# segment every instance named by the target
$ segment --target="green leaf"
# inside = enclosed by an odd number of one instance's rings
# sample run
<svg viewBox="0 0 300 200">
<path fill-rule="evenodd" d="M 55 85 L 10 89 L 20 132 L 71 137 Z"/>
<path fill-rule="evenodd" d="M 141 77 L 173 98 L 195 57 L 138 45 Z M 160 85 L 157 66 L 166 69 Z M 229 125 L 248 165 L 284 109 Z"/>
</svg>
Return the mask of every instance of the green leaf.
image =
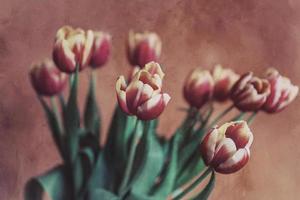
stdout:
<svg viewBox="0 0 300 200">
<path fill-rule="evenodd" d="M 111 172 L 112 171 L 108 170 L 106 161 L 104 158 L 104 154 L 105 153 L 101 152 L 98 157 L 96 161 L 96 163 L 91 175 L 88 185 L 89 190 L 93 190 L 97 188 L 106 188 L 106 185 L 111 181 Z"/>
<path fill-rule="evenodd" d="M 62 139 L 61 140 L 62 133 L 60 129 L 59 122 L 59 121 L 56 115 L 48 106 L 44 100 L 40 97 L 37 99 L 39 99 L 41 103 L 45 113 L 47 117 L 48 124 L 52 134 L 52 136 L 57 147 L 59 151 L 62 158 L 64 159 L 65 157 L 65 153 L 63 148 Z"/>
<path fill-rule="evenodd" d="M 175 184 L 174 184 L 176 179 L 177 165 L 179 142 L 181 135 L 177 134 L 172 138 L 171 147 L 171 154 L 167 169 L 166 168 L 166 173 L 164 173 L 160 184 L 157 185 L 153 193 L 155 197 L 159 198 L 166 199 L 167 197 L 172 191 Z"/>
<path fill-rule="evenodd" d="M 192 198 L 195 200 L 207 200 L 213 189 L 215 184 L 215 174 L 213 170 L 210 178 L 210 179 L 208 183 L 205 187 L 199 194 Z"/>
<path fill-rule="evenodd" d="M 199 154 L 195 154 L 197 155 L 194 155 L 192 160 L 190 161 L 192 162 L 188 162 L 188 164 L 185 169 L 183 169 L 181 173 L 178 176 L 176 183 L 176 187 L 177 187 L 181 186 L 189 181 L 201 172 L 205 167 L 205 165 Z"/>
<path fill-rule="evenodd" d="M 197 147 L 198 147 L 202 139 L 204 132 L 205 134 L 205 129 L 201 129 L 203 130 L 200 130 L 196 133 L 195 134 L 188 144 L 185 146 L 183 148 L 179 153 L 179 166 L 178 166 L 180 170 L 178 171 L 181 171 L 184 166 L 185 166 L 187 162 L 191 157 L 196 150 L 197 152 Z"/>
<path fill-rule="evenodd" d="M 99 141 L 100 131 L 100 125 L 101 119 L 97 104 L 95 92 L 95 78 L 92 74 L 90 81 L 89 91 L 87 96 L 84 115 L 84 125 L 88 132 L 90 132 L 97 137 Z"/>
<path fill-rule="evenodd" d="M 74 179 L 74 183 L 75 191 L 77 192 L 77 196 L 81 196 L 85 194 L 83 193 L 86 192 L 87 185 L 91 175 L 94 168 L 95 157 L 94 154 L 93 150 L 90 148 L 83 148 L 79 153 L 74 164 L 72 166 L 73 175 Z"/>
<path fill-rule="evenodd" d="M 116 191 L 122 179 L 126 166 L 128 153 L 129 153 L 130 140 L 131 140 L 134 129 L 136 118 L 129 116 L 122 111 L 118 105 L 117 105 L 114 112 L 113 118 L 112 118 L 108 134 L 108 139 L 106 144 L 104 148 L 105 155 L 105 159 L 107 163 L 112 175 L 110 176 L 111 180 L 111 190 Z"/>
<path fill-rule="evenodd" d="M 72 82 L 71 81 L 70 93 L 68 101 L 64 114 L 64 126 L 66 130 L 67 134 L 73 134 L 80 125 L 80 117 L 78 108 L 77 103 L 77 97 L 78 79 L 78 69 L 77 69 Z"/>
<path fill-rule="evenodd" d="M 58 166 L 45 174 L 41 176 L 32 179 L 27 182 L 25 189 L 25 200 L 42 200 L 43 198 L 43 194 L 44 192 L 48 194 L 52 200 L 62 200 L 71 199 L 71 191 L 70 184 L 64 174 L 63 166 Z"/>
<path fill-rule="evenodd" d="M 114 194 L 106 190 L 100 188 L 96 188 L 98 189 L 91 190 L 88 196 L 87 200 L 119 200 L 121 199 Z"/>
<path fill-rule="evenodd" d="M 137 194 L 145 194 L 149 193 L 163 167 L 164 161 L 164 153 L 156 134 L 155 129 L 155 125 L 156 123 L 154 119 L 153 121 L 147 122 L 146 121 L 147 125 L 145 126 L 144 133 L 144 137 L 141 139 L 144 140 L 141 144 L 141 145 L 145 145 L 145 153 L 142 157 L 142 162 L 139 169 L 134 178 L 132 185 L 132 190 Z"/>
</svg>

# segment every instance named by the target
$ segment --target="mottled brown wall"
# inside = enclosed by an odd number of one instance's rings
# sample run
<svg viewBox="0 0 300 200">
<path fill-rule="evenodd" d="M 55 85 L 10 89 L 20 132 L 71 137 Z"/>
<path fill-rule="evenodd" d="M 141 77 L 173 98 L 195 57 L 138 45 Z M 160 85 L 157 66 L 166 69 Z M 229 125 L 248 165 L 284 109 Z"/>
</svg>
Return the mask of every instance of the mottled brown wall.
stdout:
<svg viewBox="0 0 300 200">
<path fill-rule="evenodd" d="M 100 71 L 98 78 L 99 90 L 98 96 L 103 115 L 106 130 L 115 102 L 114 84 L 117 76 L 128 71 L 129 66 L 125 58 L 124 43 L 129 29 L 142 30 L 152 30 L 158 32 L 163 41 L 163 53 L 161 61 L 167 74 L 165 90 L 171 94 L 172 101 L 163 115 L 160 130 L 170 134 L 175 128 L 174 123 L 179 123 L 183 113 L 177 114 L 176 108 L 185 104 L 181 96 L 181 89 L 184 77 L 189 70 L 197 66 L 209 68 L 216 62 L 234 68 L 240 73 L 250 70 L 260 74 L 269 66 L 277 67 L 280 71 L 290 77 L 296 84 L 300 85 L 300 1 L 294 0 L 185 0 L 156 1 L 134 0 L 92 0 L 80 1 L 68 0 L 64 1 L 54 0 L 0 0 L 0 6 L 0 134 L 0 199 L 7 200 L 21 199 L 24 184 L 29 177 L 37 175 L 59 162 L 59 158 L 49 135 L 42 110 L 29 83 L 27 75 L 31 63 L 50 55 L 54 34 L 59 27 L 65 24 L 108 31 L 113 35 L 113 56 L 108 65 Z M 300 139 L 299 108 L 300 108 L 299 97 L 286 111 L 274 116 L 259 115 L 253 126 L 255 138 L 250 162 L 245 169 L 233 175 L 218 175 L 216 188 L 211 199 L 267 199 L 278 200 L 299 198 L 300 172 L 300 148 L 298 144 Z M 82 74 L 81 94 L 84 95 L 87 85 L 86 74 Z"/>
</svg>

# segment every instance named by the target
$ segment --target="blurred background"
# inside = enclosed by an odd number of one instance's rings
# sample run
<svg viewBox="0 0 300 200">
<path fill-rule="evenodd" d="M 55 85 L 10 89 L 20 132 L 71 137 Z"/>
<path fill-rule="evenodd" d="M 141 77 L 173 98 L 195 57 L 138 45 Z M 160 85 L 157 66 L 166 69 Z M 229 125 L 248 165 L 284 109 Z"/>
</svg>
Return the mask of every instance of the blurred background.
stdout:
<svg viewBox="0 0 300 200">
<path fill-rule="evenodd" d="M 113 42 L 112 56 L 107 65 L 98 71 L 98 102 L 102 110 L 103 132 L 107 130 L 111 115 L 116 102 L 114 86 L 117 75 L 128 73 L 130 67 L 127 61 L 125 51 L 125 41 L 130 29 L 137 31 L 151 30 L 159 34 L 163 42 L 162 56 L 160 61 L 166 73 L 165 90 L 172 96 L 172 100 L 161 117 L 160 132 L 170 135 L 185 115 L 177 108 L 187 106 L 182 97 L 182 85 L 185 77 L 190 70 L 199 66 L 210 69 L 217 63 L 221 63 L 224 67 L 230 67 L 241 73 L 251 70 L 260 75 L 270 66 L 275 67 L 283 74 L 289 77 L 296 84 L 300 86 L 300 0 L 229 0 L 225 1 L 215 0 L 179 0 L 157 1 L 135 0 L 126 1 L 110 0 L 88 0 L 84 1 L 70 0 L 0 0 L 0 133 L 0 197 L 4 200 L 15 200 L 22 199 L 24 184 L 30 177 L 38 175 L 60 162 L 59 157 L 50 135 L 43 112 L 28 79 L 28 71 L 33 63 L 51 55 L 54 36 L 58 28 L 66 24 L 78 27 L 107 31 L 112 34 Z M 300 125 L 299 121 L 300 107 L 299 97 L 283 113 L 272 115 L 260 113 L 252 126 L 255 137 L 249 164 L 235 175 L 217 175 L 216 187 L 210 199 L 235 200 L 270 199 L 274 200 L 291 199 L 299 199 L 300 171 Z M 84 98 L 87 88 L 88 73 L 84 71 L 81 75 L 80 93 Z M 228 105 L 220 105 L 221 109 Z M 83 98 L 79 100 L 83 104 Z"/>
</svg>

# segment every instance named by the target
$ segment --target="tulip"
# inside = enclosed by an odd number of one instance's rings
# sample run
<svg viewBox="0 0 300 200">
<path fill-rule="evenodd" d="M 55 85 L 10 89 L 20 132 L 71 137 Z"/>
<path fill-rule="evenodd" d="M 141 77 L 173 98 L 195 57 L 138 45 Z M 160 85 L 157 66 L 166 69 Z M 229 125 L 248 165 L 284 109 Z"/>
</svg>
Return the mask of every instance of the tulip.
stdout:
<svg viewBox="0 0 300 200">
<path fill-rule="evenodd" d="M 64 72 L 68 73 L 72 73 L 76 71 L 76 63 L 79 67 L 79 71 L 80 70 L 84 69 L 89 63 L 91 56 L 94 35 L 92 30 L 85 31 L 79 28 L 75 29 L 69 26 L 64 26 L 57 31 L 56 37 L 53 50 L 53 59 L 59 69 Z"/>
<path fill-rule="evenodd" d="M 213 79 L 209 71 L 206 70 L 196 69 L 190 73 L 186 79 L 184 86 L 183 92 L 185 100 L 190 104 L 190 106 L 194 107 L 198 109 L 200 108 L 207 102 L 211 99 L 213 93 L 213 89 L 214 85 Z"/>
<path fill-rule="evenodd" d="M 239 78 L 239 75 L 234 72 L 233 70 L 224 68 L 220 65 L 216 65 L 213 70 L 212 74 L 214 81 L 214 90 L 213 95 L 214 99 L 220 102 L 222 102 L 226 100 L 230 97 L 230 92 L 232 88 L 232 87 Z"/>
<path fill-rule="evenodd" d="M 280 75 L 278 71 L 274 69 L 268 69 L 266 78 L 269 82 L 270 86 L 270 91 L 271 91 L 263 107 L 263 110 L 269 113 L 274 113 L 278 112 L 282 110 L 290 104 L 296 97 L 298 93 L 299 89 L 298 87 L 292 84 L 290 80 L 286 77 Z"/>
<path fill-rule="evenodd" d="M 231 91 L 231 98 L 233 101 L 235 106 L 242 111 L 256 111 L 260 109 L 266 101 L 267 98 L 270 92 L 270 88 L 269 84 L 267 80 L 258 78 L 259 77 L 254 77 L 252 72 L 249 72 L 243 75 L 242 75 L 240 79 L 236 82 Z"/>
<path fill-rule="evenodd" d="M 90 65 L 94 68 L 100 67 L 104 65 L 107 61 L 109 57 L 111 48 L 111 37 L 109 34 L 102 32 L 94 32 L 94 35 L 93 48 L 91 56 Z"/>
<path fill-rule="evenodd" d="M 161 41 L 159 37 L 156 33 L 149 32 L 139 33 L 135 33 L 131 31 L 129 33 L 128 43 L 127 46 L 128 58 L 131 65 L 134 66 L 138 65 L 138 66 L 142 67 L 147 63 L 151 61 L 157 61 L 161 53 L 161 45 L 162 47 Z"/>
<path fill-rule="evenodd" d="M 162 81 L 160 75 L 156 73 L 152 74 L 148 71 L 144 69 L 142 69 L 135 74 L 129 85 L 126 84 L 124 76 L 119 77 L 116 83 L 116 89 L 117 97 L 119 105 L 123 111 L 129 115 L 136 115 L 139 119 L 144 120 L 149 120 L 157 118 L 161 114 L 168 103 L 170 99 L 169 95 L 161 92 L 161 85 Z M 158 64 L 156 64 L 156 68 L 160 68 Z"/>
<path fill-rule="evenodd" d="M 207 133 L 200 145 L 201 154 L 206 165 L 209 166 L 219 173 L 227 174 L 236 172 L 246 165 L 250 157 L 250 147 L 253 141 L 253 135 L 246 122 L 244 121 L 236 121 L 223 124 L 222 126 L 213 128 L 212 130 Z"/>
<path fill-rule="evenodd" d="M 66 84 L 67 80 L 67 77 L 65 73 L 60 72 L 51 60 L 46 60 L 41 63 L 36 65 L 31 69 L 30 74 L 31 82 L 33 86 L 33 87 L 39 95 L 48 96 L 52 96 L 60 93 L 63 89 Z"/>
</svg>

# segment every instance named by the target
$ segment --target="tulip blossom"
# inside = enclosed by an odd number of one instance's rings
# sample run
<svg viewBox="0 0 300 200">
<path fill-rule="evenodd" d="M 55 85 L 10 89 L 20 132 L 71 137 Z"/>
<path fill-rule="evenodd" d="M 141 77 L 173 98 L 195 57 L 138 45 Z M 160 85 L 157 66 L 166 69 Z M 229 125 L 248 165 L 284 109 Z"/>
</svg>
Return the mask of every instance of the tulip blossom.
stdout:
<svg viewBox="0 0 300 200">
<path fill-rule="evenodd" d="M 79 28 L 75 29 L 69 26 L 64 26 L 57 31 L 56 37 L 53 50 L 53 59 L 59 69 L 64 72 L 68 73 L 72 73 L 76 71 L 76 63 L 79 67 L 79 70 L 81 70 L 88 65 L 90 60 L 93 45 L 94 35 L 92 30 L 85 31 Z"/>
<path fill-rule="evenodd" d="M 207 134 L 204 138 L 200 146 L 200 150 L 204 160 L 205 164 L 211 167 L 216 171 L 220 173 L 226 174 L 233 173 L 239 170 L 246 165 L 249 159 L 250 155 L 250 147 L 253 141 L 253 135 L 246 122 L 244 121 L 236 121 L 234 122 L 226 123 L 219 127 L 215 127 L 210 131 Z"/>
<path fill-rule="evenodd" d="M 224 68 L 220 65 L 216 65 L 214 69 L 213 70 L 212 74 L 214 81 L 214 89 L 213 96 L 215 100 L 222 102 L 226 100 L 230 97 L 230 92 L 232 87 L 239 78 L 239 75 L 234 72 L 233 70 Z"/>
<path fill-rule="evenodd" d="M 129 115 L 136 115 L 139 119 L 144 120 L 149 120 L 157 118 L 161 114 L 168 103 L 170 99 L 169 95 L 161 92 L 161 88 L 163 73 L 160 67 L 157 63 L 149 63 L 149 65 L 136 73 L 129 84 L 127 86 L 124 76 L 119 77 L 116 83 L 116 91 L 119 105 L 123 111 Z"/>
<path fill-rule="evenodd" d="M 262 109 L 269 113 L 274 113 L 278 112 L 282 110 L 292 102 L 296 97 L 298 93 L 299 89 L 298 87 L 292 84 L 290 80 L 286 77 L 280 75 L 278 71 L 274 69 L 269 69 L 267 72 L 267 76 L 266 78 L 269 82 L 271 91 Z"/>
<path fill-rule="evenodd" d="M 59 71 L 52 61 L 48 60 L 46 60 L 41 63 L 36 65 L 31 69 L 30 74 L 31 82 L 34 88 L 39 95 L 48 96 L 52 96 L 57 94 L 61 92 L 66 84 L 67 80 L 67 78 L 66 74 Z"/>
<path fill-rule="evenodd" d="M 94 68 L 100 67 L 104 65 L 107 61 L 110 54 L 111 46 L 111 37 L 109 34 L 102 32 L 94 32 L 94 39 L 92 52 L 91 56 L 90 65 Z"/>
<path fill-rule="evenodd" d="M 190 73 L 186 79 L 184 86 L 183 92 L 185 100 L 193 107 L 200 108 L 212 97 L 213 93 L 214 84 L 213 79 L 209 71 L 207 70 L 195 69 Z"/>
<path fill-rule="evenodd" d="M 150 32 L 138 33 L 134 33 L 133 31 L 129 31 L 129 35 L 127 47 L 128 58 L 131 65 L 134 66 L 139 65 L 137 66 L 142 67 L 147 63 L 153 61 L 157 61 L 161 53 L 161 45 L 162 47 L 161 41 L 159 37 L 156 33 Z"/>
<path fill-rule="evenodd" d="M 235 106 L 242 111 L 256 111 L 260 109 L 266 101 L 267 98 L 270 92 L 270 87 L 268 81 L 254 76 L 252 72 L 250 72 L 245 74 L 236 82 L 231 91 L 231 98 L 233 101 Z"/>
</svg>

